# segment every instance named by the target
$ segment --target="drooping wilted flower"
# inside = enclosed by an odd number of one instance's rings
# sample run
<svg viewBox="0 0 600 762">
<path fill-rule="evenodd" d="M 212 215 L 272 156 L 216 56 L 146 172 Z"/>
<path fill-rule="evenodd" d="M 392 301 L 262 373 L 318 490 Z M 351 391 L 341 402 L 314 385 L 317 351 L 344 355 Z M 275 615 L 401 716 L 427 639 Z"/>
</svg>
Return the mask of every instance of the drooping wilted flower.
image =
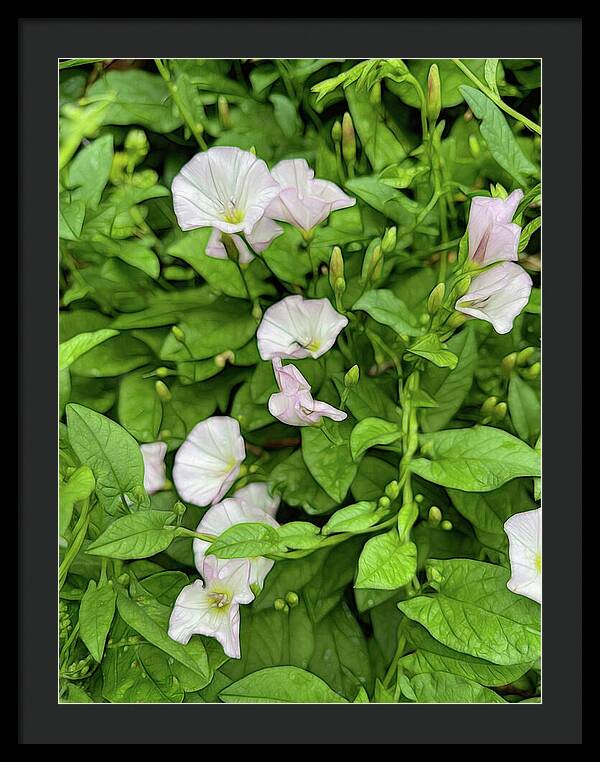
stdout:
<svg viewBox="0 0 600 762">
<path fill-rule="evenodd" d="M 166 469 L 164 460 L 167 450 L 167 445 L 163 442 L 158 442 L 140 445 L 144 464 L 144 487 L 149 496 L 161 490 L 164 486 L 166 481 Z"/>
<path fill-rule="evenodd" d="M 248 506 L 262 510 L 274 518 L 279 507 L 281 500 L 279 496 L 271 494 L 267 483 L 263 482 L 252 482 L 236 491 L 233 496 L 236 499 L 240 500 L 248 505 Z"/>
<path fill-rule="evenodd" d="M 178 493 L 186 501 L 198 506 L 203 506 L 220 501 L 238 476 L 241 464 L 245 457 L 245 447 L 238 422 L 229 416 L 213 416 L 195 426 L 177 452 L 173 469 L 173 479 Z"/>
<path fill-rule="evenodd" d="M 239 262 L 245 265 L 254 259 L 253 251 L 259 253 L 266 249 L 275 238 L 283 233 L 283 229 L 272 220 L 263 216 L 256 224 L 251 233 L 246 234 L 245 239 L 237 234 L 230 235 L 238 254 Z M 206 247 L 206 255 L 216 258 L 223 259 L 228 259 L 227 251 L 222 239 L 223 233 L 214 227 Z"/>
<path fill-rule="evenodd" d="M 330 181 L 314 179 L 314 172 L 304 159 L 282 160 L 272 168 L 271 173 L 279 185 L 280 193 L 270 204 L 267 214 L 274 219 L 290 223 L 306 235 L 317 225 L 325 220 L 332 211 L 353 206 L 357 200 L 345 194 L 340 188 Z"/>
<path fill-rule="evenodd" d="M 226 655 L 233 658 L 240 658 L 239 627 L 240 622 L 239 605 L 249 603 L 254 599 L 249 580 L 250 567 L 247 560 L 234 559 L 220 565 L 207 562 L 204 568 L 204 581 L 198 580 L 183 588 L 177 598 L 170 617 L 168 633 L 171 638 L 183 644 L 188 643 L 193 634 L 200 634 L 213 637 L 222 645 Z"/>
<path fill-rule="evenodd" d="M 505 199 L 479 196 L 472 200 L 469 217 L 468 226 L 469 260 L 479 265 L 486 265 L 499 261 L 518 261 L 518 249 L 521 227 L 511 222 L 514 214 L 523 196 L 523 191 L 516 190 Z"/>
<path fill-rule="evenodd" d="M 245 500 L 234 497 L 226 499 L 210 508 L 202 518 L 196 530 L 198 533 L 219 536 L 227 529 L 237 524 L 250 522 L 268 524 L 274 527 L 279 527 L 278 522 L 270 515 L 260 508 L 255 507 Z M 205 554 L 211 545 L 208 541 L 195 538 L 193 542 L 193 548 L 195 563 L 199 572 L 204 576 L 207 562 L 211 568 L 215 565 L 218 570 L 228 562 Z M 273 566 L 273 561 L 263 557 L 254 557 L 248 560 L 250 565 L 249 578 L 250 584 L 261 588 L 267 575 Z"/>
<path fill-rule="evenodd" d="M 318 358 L 333 346 L 339 333 L 347 325 L 348 320 L 334 309 L 328 299 L 305 299 L 299 295 L 291 295 L 274 304 L 266 310 L 257 331 L 257 342 L 260 355 L 265 360 L 276 357 L 298 359 L 309 357 Z"/>
<path fill-rule="evenodd" d="M 268 408 L 272 415 L 288 425 L 301 426 L 308 426 L 320 423 L 322 417 L 327 417 L 337 421 L 343 420 L 347 417 L 346 413 L 324 402 L 314 400 L 311 394 L 311 387 L 304 377 L 293 364 L 283 366 L 280 358 L 274 358 L 272 362 L 275 375 L 280 392 L 271 395 L 268 402 Z"/>
<path fill-rule="evenodd" d="M 512 592 L 526 596 L 541 604 L 542 596 L 542 583 L 541 579 L 542 565 L 541 539 L 542 533 L 542 517 L 541 508 L 519 513 L 512 516 L 505 522 L 504 528 L 509 540 L 509 554 L 511 573 L 507 586 Z"/>
<path fill-rule="evenodd" d="M 502 334 L 508 333 L 512 328 L 513 322 L 528 302 L 532 287 L 532 281 L 530 277 L 520 266 L 513 262 L 503 262 L 497 265 L 473 278 L 468 293 L 458 299 L 455 305 L 455 309 L 467 315 L 484 320 L 492 324 L 497 333 Z"/>
<path fill-rule="evenodd" d="M 183 166 L 172 182 L 173 204 L 179 225 L 184 230 L 206 227 L 212 227 L 224 233 L 233 234 L 242 232 L 247 235 L 251 234 L 255 226 L 262 218 L 268 205 L 278 194 L 280 189 L 264 162 L 253 154 L 235 147 L 213 147 L 208 150 L 197 154 Z"/>
</svg>

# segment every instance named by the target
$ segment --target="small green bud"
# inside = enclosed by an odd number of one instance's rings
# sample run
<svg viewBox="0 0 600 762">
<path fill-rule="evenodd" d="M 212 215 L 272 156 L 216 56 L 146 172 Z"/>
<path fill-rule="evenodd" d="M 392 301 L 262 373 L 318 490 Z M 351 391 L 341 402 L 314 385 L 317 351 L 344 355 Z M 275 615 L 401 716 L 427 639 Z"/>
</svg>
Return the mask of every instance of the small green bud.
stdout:
<svg viewBox="0 0 600 762">
<path fill-rule="evenodd" d="M 456 329 L 462 325 L 468 320 L 468 316 L 457 311 L 451 315 L 446 324 L 450 329 Z"/>
<path fill-rule="evenodd" d="M 354 164 L 356 157 L 356 138 L 352 118 L 348 112 L 345 111 L 342 122 L 342 152 L 344 160 L 349 164 Z"/>
<path fill-rule="evenodd" d="M 172 372 L 171 370 L 163 366 L 156 369 L 156 375 L 160 378 L 164 378 L 169 376 Z"/>
<path fill-rule="evenodd" d="M 387 509 L 391 503 L 390 498 L 384 495 L 385 496 L 380 497 L 378 501 L 378 507 L 383 509 Z"/>
<path fill-rule="evenodd" d="M 451 531 L 453 527 L 452 523 L 448 520 L 443 520 L 440 525 L 440 528 L 445 531 Z"/>
<path fill-rule="evenodd" d="M 334 291 L 338 296 L 343 294 L 346 289 L 346 281 L 341 277 L 336 279 L 334 286 Z"/>
<path fill-rule="evenodd" d="M 171 331 L 176 340 L 183 343 L 185 340 L 185 333 L 179 326 L 175 325 L 171 327 Z"/>
<path fill-rule="evenodd" d="M 463 275 L 458 281 L 454 287 L 453 291 L 457 299 L 467 294 L 471 285 L 471 276 L 467 275 Z"/>
<path fill-rule="evenodd" d="M 129 575 L 126 573 L 122 573 L 124 574 L 119 575 L 117 579 L 117 580 L 121 585 L 126 586 L 129 582 Z"/>
<path fill-rule="evenodd" d="M 259 466 L 255 464 L 248 466 L 248 473 L 251 474 L 257 473 L 258 469 L 259 471 Z"/>
<path fill-rule="evenodd" d="M 288 604 L 287 603 L 284 605 L 283 612 L 283 613 L 288 614 L 290 610 L 290 608 Z"/>
<path fill-rule="evenodd" d="M 429 523 L 434 526 L 438 525 L 442 519 L 442 513 L 440 509 L 436 506 L 432 506 L 429 511 L 428 518 Z"/>
<path fill-rule="evenodd" d="M 470 134 L 468 138 L 468 142 L 471 153 L 474 158 L 477 158 L 481 153 L 481 149 L 480 144 L 477 138 L 474 134 Z"/>
<path fill-rule="evenodd" d="M 353 365 L 349 370 L 344 377 L 344 384 L 346 388 L 350 388 L 354 386 L 358 383 L 360 375 L 359 365 Z"/>
<path fill-rule="evenodd" d="M 285 600 L 281 598 L 276 598 L 273 604 L 275 610 L 278 611 L 283 611 L 286 605 L 286 604 Z"/>
<path fill-rule="evenodd" d="M 166 430 L 161 430 L 159 434 L 159 439 L 163 441 L 170 438 L 172 434 L 171 430 L 165 429 Z"/>
<path fill-rule="evenodd" d="M 428 76 L 427 89 L 427 112 L 429 120 L 433 123 L 437 122 L 441 109 L 441 84 L 439 70 L 437 64 L 433 64 L 430 68 Z"/>
<path fill-rule="evenodd" d="M 342 138 L 342 126 L 339 120 L 336 120 L 333 125 L 331 132 L 332 139 L 335 144 L 340 143 Z"/>
<path fill-rule="evenodd" d="M 427 308 L 429 315 L 435 315 L 439 310 L 444 300 L 445 292 L 445 283 L 442 282 L 437 284 L 430 294 L 427 303 Z"/>
<path fill-rule="evenodd" d="M 536 362 L 530 367 L 524 370 L 523 373 L 524 377 L 529 380 L 533 380 L 539 377 L 541 370 L 541 366 L 540 362 Z"/>
<path fill-rule="evenodd" d="M 155 390 L 158 397 L 164 402 L 168 402 L 171 400 L 172 396 L 169 389 L 163 381 L 157 380 L 155 383 Z"/>
<path fill-rule="evenodd" d="M 331 255 L 329 265 L 329 281 L 333 290 L 335 290 L 335 285 L 338 279 L 344 279 L 344 262 L 342 253 L 339 246 L 334 246 Z"/>
<path fill-rule="evenodd" d="M 422 494 L 418 493 L 419 494 L 416 494 L 414 498 L 415 502 L 419 504 L 423 502 L 424 501 L 424 497 Z"/>
<path fill-rule="evenodd" d="M 125 139 L 124 144 L 125 150 L 129 152 L 142 152 L 146 155 L 149 146 L 147 138 L 143 130 L 139 129 L 131 129 L 128 133 Z"/>
<path fill-rule="evenodd" d="M 294 607 L 298 605 L 299 601 L 299 597 L 295 591 L 290 591 L 285 595 L 285 600 L 290 607 Z"/>
<path fill-rule="evenodd" d="M 517 366 L 523 366 L 527 365 L 529 361 L 535 353 L 536 351 L 535 347 L 529 346 L 518 352 L 516 362 Z"/>
<path fill-rule="evenodd" d="M 497 404 L 498 404 L 498 400 L 496 396 L 489 396 L 484 402 L 481 406 L 480 411 L 484 416 L 491 416 L 493 413 Z"/>
<path fill-rule="evenodd" d="M 430 317 L 428 313 L 422 313 L 419 317 L 419 323 L 424 326 L 428 324 L 430 320 Z"/>
<path fill-rule="evenodd" d="M 219 95 L 217 103 L 219 120 L 221 125 L 224 129 L 231 129 L 231 120 L 229 106 L 228 102 L 225 96 Z"/>
<path fill-rule="evenodd" d="M 386 229 L 383 236 L 381 244 L 382 250 L 384 254 L 391 253 L 395 249 L 397 241 L 397 229 L 395 225 L 391 227 Z"/>
<path fill-rule="evenodd" d="M 251 313 L 254 320 L 259 321 L 261 320 L 263 313 L 262 309 L 258 303 L 255 303 L 253 306 L 252 313 Z"/>
<path fill-rule="evenodd" d="M 502 420 L 506 416 L 507 410 L 507 404 L 504 402 L 500 402 L 495 408 L 492 415 L 494 422 L 498 422 Z"/>
<path fill-rule="evenodd" d="M 186 511 L 186 507 L 181 501 L 177 501 L 173 507 L 173 513 L 174 513 L 178 516 L 183 516 Z"/>
<path fill-rule="evenodd" d="M 517 361 L 517 352 L 513 352 L 508 355 L 504 357 L 501 363 L 501 368 L 505 375 L 510 376 L 512 372 L 515 368 Z"/>
<path fill-rule="evenodd" d="M 398 482 L 395 479 L 386 485 L 385 490 L 385 494 L 389 499 L 393 501 L 398 497 L 400 490 Z"/>
</svg>

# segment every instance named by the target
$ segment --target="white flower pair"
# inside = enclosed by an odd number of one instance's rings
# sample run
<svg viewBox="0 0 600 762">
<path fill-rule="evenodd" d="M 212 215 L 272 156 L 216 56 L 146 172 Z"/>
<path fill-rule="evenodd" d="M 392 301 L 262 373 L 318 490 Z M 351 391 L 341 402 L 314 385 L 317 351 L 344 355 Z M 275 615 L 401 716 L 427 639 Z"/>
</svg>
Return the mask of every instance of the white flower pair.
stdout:
<svg viewBox="0 0 600 762">
<path fill-rule="evenodd" d="M 356 201 L 344 193 L 332 182 L 314 179 L 314 173 L 304 159 L 282 160 L 270 172 L 265 162 L 249 152 L 235 147 L 214 147 L 197 154 L 183 167 L 172 183 L 173 205 L 180 227 L 184 230 L 206 227 L 213 228 L 206 250 L 207 255 L 224 259 L 228 257 L 222 234 L 230 235 L 237 250 L 240 263 L 248 263 L 284 231 L 273 220 L 288 222 L 300 230 L 305 237 L 334 210 L 352 206 Z"/>
</svg>

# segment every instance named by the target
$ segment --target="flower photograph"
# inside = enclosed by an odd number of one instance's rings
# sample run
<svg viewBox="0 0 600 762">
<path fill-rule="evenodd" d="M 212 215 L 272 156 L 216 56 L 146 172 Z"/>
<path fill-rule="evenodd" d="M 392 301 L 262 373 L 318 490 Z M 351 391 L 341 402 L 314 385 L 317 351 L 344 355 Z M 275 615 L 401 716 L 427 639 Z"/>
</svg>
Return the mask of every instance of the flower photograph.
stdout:
<svg viewBox="0 0 600 762">
<path fill-rule="evenodd" d="M 63 58 L 58 61 L 58 374 L 57 701 L 72 704 L 480 704 L 542 702 L 541 313 L 541 59 L 406 58 L 320 59 Z"/>
</svg>

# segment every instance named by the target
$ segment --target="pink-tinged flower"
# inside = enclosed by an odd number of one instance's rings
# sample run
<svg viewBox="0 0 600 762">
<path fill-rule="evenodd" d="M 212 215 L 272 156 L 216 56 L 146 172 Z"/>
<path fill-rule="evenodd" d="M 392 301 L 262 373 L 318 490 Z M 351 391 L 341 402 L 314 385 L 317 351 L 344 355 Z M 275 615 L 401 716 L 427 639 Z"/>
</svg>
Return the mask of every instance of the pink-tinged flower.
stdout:
<svg viewBox="0 0 600 762">
<path fill-rule="evenodd" d="M 274 519 L 281 501 L 280 497 L 271 495 L 268 484 L 264 482 L 253 482 L 241 488 L 234 493 L 233 497 L 243 502 L 250 507 L 262 510 Z"/>
<path fill-rule="evenodd" d="M 278 522 L 269 514 L 257 507 L 253 507 L 243 500 L 232 498 L 226 499 L 210 508 L 204 515 L 195 532 L 217 537 L 230 527 L 242 523 L 264 523 L 275 527 L 279 526 Z M 217 559 L 213 556 L 205 555 L 210 546 L 210 542 L 195 538 L 193 542 L 193 548 L 195 564 L 200 574 L 204 577 L 207 566 L 219 570 L 229 562 L 223 559 Z M 250 566 L 249 579 L 250 584 L 261 588 L 268 573 L 274 565 L 273 561 L 264 557 L 254 557 L 247 559 Z"/>
<path fill-rule="evenodd" d="M 511 222 L 514 214 L 523 196 L 523 191 L 516 190 L 505 199 L 479 196 L 473 199 L 471 205 L 468 224 L 469 259 L 479 265 L 487 265 L 497 261 L 517 261 L 519 240 L 521 232 L 521 227 Z"/>
<path fill-rule="evenodd" d="M 330 181 L 314 179 L 314 172 L 304 159 L 282 160 L 272 168 L 271 173 L 279 185 L 281 193 L 271 203 L 267 212 L 269 217 L 290 223 L 307 235 L 315 226 L 325 220 L 332 211 L 353 206 L 357 200 L 345 194 L 340 188 Z"/>
<path fill-rule="evenodd" d="M 240 658 L 239 627 L 240 622 L 239 605 L 250 603 L 254 598 L 249 582 L 249 561 L 235 559 L 226 562 L 218 568 L 214 565 L 207 564 L 205 568 L 206 585 L 201 579 L 183 588 L 177 598 L 170 617 L 168 633 L 171 638 L 180 643 L 187 644 L 194 633 L 215 638 L 222 645 L 226 655 L 233 658 Z"/>
<path fill-rule="evenodd" d="M 257 331 L 257 340 L 260 356 L 265 360 L 277 357 L 296 359 L 308 357 L 318 358 L 330 349 L 334 344 L 340 331 L 347 325 L 348 320 L 334 309 L 328 299 L 305 299 L 299 295 L 291 295 L 274 304 L 266 310 Z"/>
<path fill-rule="evenodd" d="M 144 487 L 149 496 L 161 490 L 164 486 L 166 481 L 166 468 L 164 460 L 167 450 L 167 445 L 162 442 L 158 442 L 140 445 L 144 464 Z"/>
<path fill-rule="evenodd" d="M 471 282 L 469 292 L 460 298 L 455 305 L 456 310 L 470 316 L 484 320 L 492 324 L 497 333 L 502 334 L 508 333 L 512 328 L 513 322 L 528 302 L 532 287 L 532 281 L 529 275 L 518 265 L 512 262 L 503 262 L 476 276 Z"/>
<path fill-rule="evenodd" d="M 272 415 L 288 425 L 301 426 L 308 426 L 320 423 L 323 416 L 330 418 L 336 421 L 341 421 L 347 418 L 347 414 L 326 403 L 313 399 L 310 386 L 304 377 L 293 364 L 283 366 L 280 358 L 274 358 L 272 362 L 276 379 L 280 392 L 271 395 L 268 402 L 268 409 Z"/>
<path fill-rule="evenodd" d="M 542 569 L 542 514 L 541 508 L 512 515 L 503 525 L 509 541 L 509 554 L 511 573 L 507 586 L 512 592 L 526 596 L 539 603 L 542 599 L 542 581 L 541 577 Z"/>
<path fill-rule="evenodd" d="M 184 165 L 172 182 L 173 205 L 180 227 L 185 231 L 197 228 L 212 227 L 229 234 L 240 233 L 251 234 L 255 226 L 262 218 L 268 205 L 279 194 L 279 186 L 271 175 L 265 162 L 249 152 L 235 147 L 213 147 L 208 150 L 197 154 Z"/>
<path fill-rule="evenodd" d="M 238 253 L 240 264 L 247 264 L 255 258 L 253 252 L 259 253 L 266 249 L 275 238 L 283 233 L 283 229 L 270 219 L 263 216 L 256 224 L 251 233 L 246 234 L 245 239 L 237 234 L 230 235 Z M 228 255 L 222 240 L 222 232 L 214 227 L 206 247 L 206 254 L 214 258 L 227 259 Z"/>
<path fill-rule="evenodd" d="M 238 476 L 241 464 L 245 457 L 245 445 L 240 433 L 239 423 L 234 419 L 226 416 L 213 416 L 195 426 L 177 452 L 173 469 L 173 480 L 178 493 L 186 501 L 198 506 L 203 506 L 220 501 Z"/>
</svg>

